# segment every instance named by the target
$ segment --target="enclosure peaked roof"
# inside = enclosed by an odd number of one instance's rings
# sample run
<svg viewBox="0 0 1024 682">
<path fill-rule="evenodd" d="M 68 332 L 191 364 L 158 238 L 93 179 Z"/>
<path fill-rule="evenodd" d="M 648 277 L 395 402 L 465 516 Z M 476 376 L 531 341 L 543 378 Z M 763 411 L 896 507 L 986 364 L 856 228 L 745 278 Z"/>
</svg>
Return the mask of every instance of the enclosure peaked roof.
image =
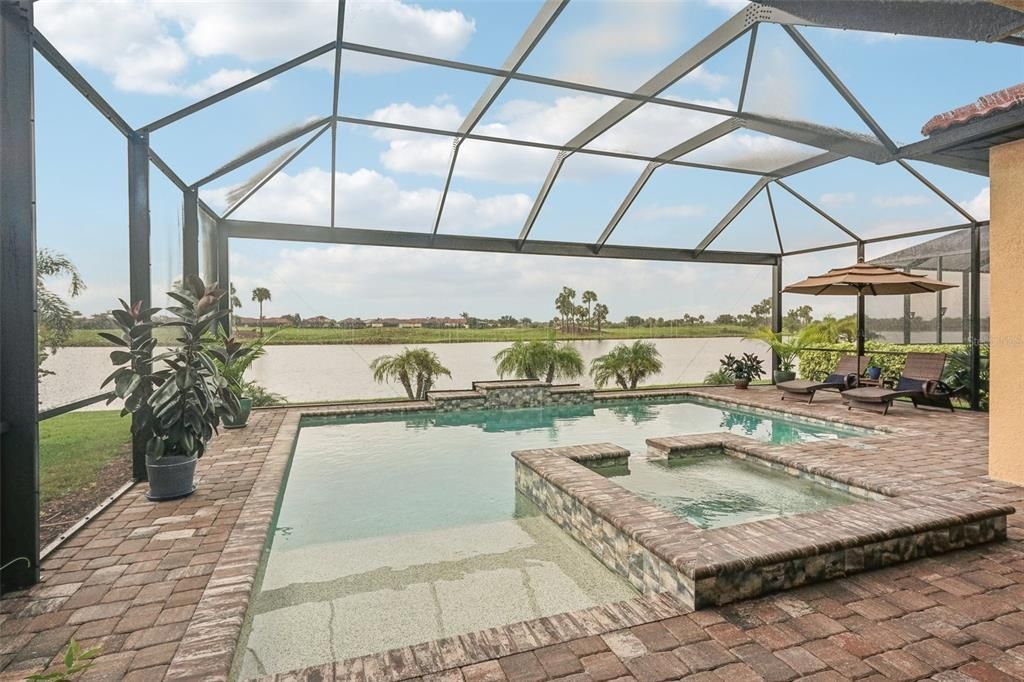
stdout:
<svg viewBox="0 0 1024 682">
<path fill-rule="evenodd" d="M 881 266 L 861 262 L 852 266 L 829 270 L 826 274 L 813 276 L 784 288 L 784 292 L 817 295 L 893 295 L 923 293 L 930 293 L 956 287 L 956 285 L 938 281 L 925 276 L 902 272 Z"/>
</svg>

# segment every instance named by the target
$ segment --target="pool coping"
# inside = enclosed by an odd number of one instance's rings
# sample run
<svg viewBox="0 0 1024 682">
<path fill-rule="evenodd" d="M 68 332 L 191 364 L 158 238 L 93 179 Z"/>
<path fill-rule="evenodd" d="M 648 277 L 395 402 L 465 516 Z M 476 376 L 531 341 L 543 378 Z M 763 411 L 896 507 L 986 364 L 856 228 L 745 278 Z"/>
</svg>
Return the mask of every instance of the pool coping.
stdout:
<svg viewBox="0 0 1024 682">
<path fill-rule="evenodd" d="M 343 403 L 335 405 L 285 407 L 286 419 L 279 429 L 242 510 L 238 526 L 232 533 L 165 675 L 166 680 L 228 680 L 245 618 L 287 466 L 302 419 L 432 411 L 437 408 L 427 401 L 391 401 L 384 403 Z M 500 632 L 483 631 L 309 668 L 311 672 L 331 670 L 331 674 L 363 676 L 365 671 L 388 671 L 378 678 L 400 680 L 531 650 L 593 634 L 600 634 L 689 612 L 689 608 L 667 595 L 651 595 L 552 617 L 494 628 Z M 594 404 L 617 400 L 689 397 L 739 406 L 752 411 L 762 410 L 761 406 L 742 401 L 741 391 L 727 388 L 717 389 L 684 388 L 678 389 L 645 389 L 594 393 Z M 804 404 L 780 401 L 778 409 L 764 410 L 793 417 L 871 429 L 883 434 L 918 433 L 915 429 L 879 424 L 876 416 L 865 413 L 851 413 L 838 416 L 823 414 Z M 402 675 L 398 670 L 421 671 L 414 674 Z"/>
<path fill-rule="evenodd" d="M 1014 507 L 941 494 L 924 482 L 896 483 L 874 471 L 836 465 L 823 456 L 816 460 L 790 454 L 784 446 L 767 445 L 735 434 L 697 434 L 646 440 L 657 457 L 669 458 L 712 447 L 796 475 L 831 481 L 837 489 L 854 489 L 874 496 L 849 505 L 703 530 L 650 502 L 590 468 L 600 462 L 623 463 L 630 451 L 610 443 L 515 451 L 517 488 L 542 508 L 546 514 L 610 568 L 644 593 L 668 591 L 694 609 L 723 604 L 826 579 L 831 579 L 1006 537 L 1006 515 L 1014 513 Z"/>
</svg>

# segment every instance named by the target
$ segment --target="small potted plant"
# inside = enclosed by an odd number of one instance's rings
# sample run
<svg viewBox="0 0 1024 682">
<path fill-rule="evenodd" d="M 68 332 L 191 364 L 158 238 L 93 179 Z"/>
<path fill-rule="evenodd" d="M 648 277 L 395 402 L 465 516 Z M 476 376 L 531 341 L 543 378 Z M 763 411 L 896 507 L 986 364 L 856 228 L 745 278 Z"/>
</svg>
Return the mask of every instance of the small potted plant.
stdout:
<svg viewBox="0 0 1024 682">
<path fill-rule="evenodd" d="M 195 489 L 194 478 L 196 464 L 224 419 L 235 416 L 239 410 L 238 400 L 219 371 L 214 359 L 226 362 L 228 350 L 215 348 L 209 342 L 211 329 L 228 311 L 217 309 L 217 303 L 224 293 L 212 285 L 208 287 L 197 276 L 189 276 L 179 290 L 167 294 L 179 304 L 166 309 L 176 319 L 156 324 L 152 318 L 161 308 L 142 309 L 140 302 L 130 306 L 122 300 L 122 309 L 111 311 L 121 335 L 102 333 L 103 337 L 118 346 L 109 356 L 117 368 L 104 382 L 104 386 L 113 381 L 115 396 L 123 401 L 122 415 L 133 414 L 132 432 L 134 441 L 144 443 L 149 491 L 146 496 L 153 501 L 189 496 Z M 178 328 L 177 346 L 152 357 L 157 340 L 149 333 L 156 327 Z"/>
<path fill-rule="evenodd" d="M 751 381 L 761 378 L 764 374 L 763 363 L 757 356 L 751 353 L 744 353 L 740 358 L 736 358 L 732 354 L 728 354 L 719 361 L 723 372 L 728 373 L 733 379 L 736 389 L 747 389 Z"/>
<path fill-rule="evenodd" d="M 217 365 L 223 377 L 227 380 L 229 388 L 239 401 L 240 408 L 237 416 L 224 418 L 223 425 L 226 429 L 245 428 L 253 406 L 260 407 L 283 403 L 282 397 L 267 390 L 256 382 L 244 380 L 244 375 L 254 361 L 265 354 L 264 346 L 273 338 L 274 333 L 243 344 L 233 338 L 223 338 L 225 360 L 218 358 Z"/>
</svg>

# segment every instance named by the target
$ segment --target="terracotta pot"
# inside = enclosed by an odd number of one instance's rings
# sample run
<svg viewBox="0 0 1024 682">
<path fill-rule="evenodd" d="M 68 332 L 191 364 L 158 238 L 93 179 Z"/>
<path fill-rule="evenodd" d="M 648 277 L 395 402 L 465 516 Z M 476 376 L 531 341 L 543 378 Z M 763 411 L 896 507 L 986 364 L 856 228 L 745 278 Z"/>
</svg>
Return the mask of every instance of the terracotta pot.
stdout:
<svg viewBox="0 0 1024 682">
<path fill-rule="evenodd" d="M 740 389 L 747 389 L 750 383 L 750 379 L 735 379 L 734 384 L 735 388 Z"/>
</svg>

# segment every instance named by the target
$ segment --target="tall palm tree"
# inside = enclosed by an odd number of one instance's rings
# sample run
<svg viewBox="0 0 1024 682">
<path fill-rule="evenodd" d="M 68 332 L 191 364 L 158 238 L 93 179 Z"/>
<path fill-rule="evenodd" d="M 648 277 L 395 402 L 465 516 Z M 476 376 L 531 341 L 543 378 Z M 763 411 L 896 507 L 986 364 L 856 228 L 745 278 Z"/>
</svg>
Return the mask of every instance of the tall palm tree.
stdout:
<svg viewBox="0 0 1024 682">
<path fill-rule="evenodd" d="M 572 379 L 581 376 L 585 370 L 584 362 L 578 350 L 568 344 L 558 344 L 552 340 L 543 341 L 535 340 L 527 342 L 517 341 L 510 346 L 498 352 L 494 357 L 499 377 L 512 376 L 519 378 L 536 379 L 543 377 L 547 383 L 553 382 L 555 378 Z"/>
<path fill-rule="evenodd" d="M 610 352 L 594 359 L 591 363 L 590 373 L 597 387 L 602 388 L 612 381 L 625 390 L 633 390 L 642 381 L 651 375 L 660 372 L 663 366 L 659 352 L 653 342 L 638 340 L 631 345 L 619 344 Z"/>
<path fill-rule="evenodd" d="M 596 324 L 598 334 L 600 334 L 602 328 L 602 324 L 607 320 L 609 312 L 608 306 L 602 303 L 598 303 L 594 308 L 593 313 L 593 317 Z"/>
<path fill-rule="evenodd" d="M 410 400 L 425 400 L 428 392 L 434 384 L 437 377 L 441 375 L 451 376 L 451 371 L 441 363 L 436 353 L 424 348 L 411 349 L 405 348 L 401 353 L 381 356 L 373 360 L 370 365 L 375 381 L 382 383 L 388 381 L 397 380 L 403 386 Z"/>
<path fill-rule="evenodd" d="M 261 287 L 253 288 L 251 300 L 259 303 L 259 336 L 263 337 L 263 302 L 271 300 L 271 293 L 268 288 Z"/>
<path fill-rule="evenodd" d="M 588 327 L 593 325 L 592 304 L 598 300 L 597 294 L 591 290 L 587 290 L 582 293 L 581 299 L 586 308 L 586 316 Z"/>
<path fill-rule="evenodd" d="M 575 313 L 575 303 L 576 291 L 569 287 L 563 287 L 555 302 L 557 311 L 561 314 L 563 330 L 567 322 L 571 320 Z"/>
</svg>

